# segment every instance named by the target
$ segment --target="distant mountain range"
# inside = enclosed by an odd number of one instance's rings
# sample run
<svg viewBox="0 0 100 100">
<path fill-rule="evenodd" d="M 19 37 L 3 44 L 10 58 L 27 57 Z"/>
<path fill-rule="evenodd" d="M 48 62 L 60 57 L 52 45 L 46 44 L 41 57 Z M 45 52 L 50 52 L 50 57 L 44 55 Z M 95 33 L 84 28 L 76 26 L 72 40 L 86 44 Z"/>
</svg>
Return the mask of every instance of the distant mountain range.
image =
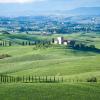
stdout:
<svg viewBox="0 0 100 100">
<path fill-rule="evenodd" d="M 36 9 L 28 10 L 30 9 L 26 10 L 24 10 L 22 9 L 21 11 L 19 7 L 17 11 L 15 11 L 12 9 L 6 10 L 6 8 L 2 8 L 1 13 L 0 11 L 0 16 L 34 16 L 45 15 L 43 16 L 50 15 L 58 15 L 73 16 L 86 15 L 90 15 L 88 16 L 93 15 L 100 15 L 100 7 L 79 7 L 81 8 L 77 8 L 70 10 L 65 10 L 51 11 L 37 11 Z"/>
<path fill-rule="evenodd" d="M 100 7 L 79 7 L 81 8 L 72 9 L 74 10 L 65 11 L 64 13 L 68 14 L 69 15 L 100 15 Z"/>
<path fill-rule="evenodd" d="M 46 11 L 40 12 L 40 14 L 49 15 L 65 15 L 72 16 L 76 16 L 80 15 L 78 16 L 83 15 L 100 15 L 100 7 L 79 7 L 81 8 L 77 8 L 70 10 L 62 10 L 50 11 Z M 32 13 L 32 12 L 31 11 L 31 13 Z M 35 11 L 35 13 L 36 13 L 36 12 Z M 39 13 L 38 12 L 38 14 L 39 14 Z"/>
</svg>

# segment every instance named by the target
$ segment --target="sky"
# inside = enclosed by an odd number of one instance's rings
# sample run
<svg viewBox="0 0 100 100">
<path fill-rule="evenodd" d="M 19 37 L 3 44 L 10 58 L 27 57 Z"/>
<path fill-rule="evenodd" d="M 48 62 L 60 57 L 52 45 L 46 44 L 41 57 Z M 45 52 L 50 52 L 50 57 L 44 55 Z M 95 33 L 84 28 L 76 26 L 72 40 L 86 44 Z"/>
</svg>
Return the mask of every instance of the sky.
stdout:
<svg viewBox="0 0 100 100">
<path fill-rule="evenodd" d="M 37 14 L 47 12 L 57 11 L 68 10 L 81 7 L 100 7 L 100 0 L 0 0 L 0 15 L 9 15 L 7 16 L 13 15 L 11 16 L 15 15 L 15 16 L 19 15 L 23 15 L 27 14 L 26 15 Z"/>
</svg>

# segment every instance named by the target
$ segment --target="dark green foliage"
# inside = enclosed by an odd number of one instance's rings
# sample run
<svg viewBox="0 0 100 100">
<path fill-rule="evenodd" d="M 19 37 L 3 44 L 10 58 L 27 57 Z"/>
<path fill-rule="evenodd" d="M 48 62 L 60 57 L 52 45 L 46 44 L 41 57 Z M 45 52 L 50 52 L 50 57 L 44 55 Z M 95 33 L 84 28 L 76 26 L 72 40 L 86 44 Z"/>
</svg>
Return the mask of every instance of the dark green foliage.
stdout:
<svg viewBox="0 0 100 100">
<path fill-rule="evenodd" d="M 41 76 L 32 76 L 28 75 L 30 76 L 26 76 L 18 77 L 20 76 L 17 77 L 4 75 L 0 75 L 0 83 L 54 83 L 59 82 L 57 83 L 62 82 L 64 81 L 60 80 L 62 79 L 58 77 L 57 79 L 54 75 L 54 77 L 52 76 L 53 77 L 49 76 L 45 76 L 45 79 L 43 75 L 43 77 Z"/>
<path fill-rule="evenodd" d="M 24 47 L 25 44 L 23 40 L 22 44 Z"/>
<path fill-rule="evenodd" d="M 51 43 L 52 42 L 48 41 L 44 40 L 46 41 L 36 41 L 34 44 L 37 49 L 40 48 L 47 48 L 51 47 Z"/>
<path fill-rule="evenodd" d="M 28 45 L 28 42 L 26 40 L 25 45 Z"/>
<path fill-rule="evenodd" d="M 0 59 L 5 59 L 3 58 L 12 57 L 10 55 L 6 54 L 1 54 L 0 57 Z"/>
<path fill-rule="evenodd" d="M 100 49 L 96 48 L 95 45 L 88 45 L 83 43 L 79 43 L 71 42 L 68 44 L 68 48 L 69 47 L 76 50 L 85 51 L 89 51 L 93 52 L 100 53 Z"/>
<path fill-rule="evenodd" d="M 31 77 L 29 75 L 28 79 L 29 77 L 28 81 L 29 79 L 29 83 L 31 81 Z"/>
<path fill-rule="evenodd" d="M 31 42 L 29 41 L 28 45 L 31 45 Z"/>
<path fill-rule="evenodd" d="M 9 42 L 9 46 L 12 46 L 12 44 L 10 40 Z"/>
<path fill-rule="evenodd" d="M 0 31 L 1 33 L 6 35 L 7 33 L 7 35 L 10 34 L 9 32 L 5 31 Z"/>
<path fill-rule="evenodd" d="M 90 77 L 92 78 L 88 78 L 87 81 L 88 82 L 97 82 L 97 78 L 95 77 Z"/>
<path fill-rule="evenodd" d="M 8 46 L 12 46 L 12 42 L 10 41 L 1 41 L 0 44 L 0 46 L 4 46 L 2 47 Z"/>
</svg>

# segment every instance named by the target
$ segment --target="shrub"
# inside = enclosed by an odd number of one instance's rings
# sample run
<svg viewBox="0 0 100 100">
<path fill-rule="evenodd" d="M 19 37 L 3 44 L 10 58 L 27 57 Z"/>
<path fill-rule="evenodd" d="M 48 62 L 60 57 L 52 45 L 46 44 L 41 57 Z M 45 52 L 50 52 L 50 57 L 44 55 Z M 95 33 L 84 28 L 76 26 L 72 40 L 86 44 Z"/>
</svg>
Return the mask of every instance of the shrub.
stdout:
<svg viewBox="0 0 100 100">
<path fill-rule="evenodd" d="M 12 57 L 10 55 L 6 54 L 1 54 L 0 57 L 0 59 L 5 59 L 3 58 Z"/>
<path fill-rule="evenodd" d="M 88 82 L 97 82 L 97 78 L 95 77 L 90 77 L 92 78 L 88 78 L 87 81 Z"/>
</svg>

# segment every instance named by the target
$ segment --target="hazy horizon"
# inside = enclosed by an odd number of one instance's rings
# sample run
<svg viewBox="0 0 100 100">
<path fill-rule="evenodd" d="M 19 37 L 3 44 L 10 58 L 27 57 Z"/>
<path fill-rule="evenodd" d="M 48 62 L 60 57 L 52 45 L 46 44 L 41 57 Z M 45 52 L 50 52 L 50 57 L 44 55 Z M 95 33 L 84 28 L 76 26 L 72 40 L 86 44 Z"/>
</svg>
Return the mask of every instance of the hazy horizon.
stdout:
<svg viewBox="0 0 100 100">
<path fill-rule="evenodd" d="M 78 0 L 3 0 L 5 1 L 0 0 L 0 12 L 1 10 L 0 16 L 17 16 L 24 15 L 22 16 L 27 15 L 27 16 L 31 15 L 40 14 L 44 14 L 46 11 L 46 13 L 49 12 L 47 13 L 53 12 L 59 10 L 57 11 L 67 10 L 65 11 L 81 7 L 100 7 L 100 4 L 98 3 L 100 0 L 80 0 L 82 1 Z"/>
</svg>

